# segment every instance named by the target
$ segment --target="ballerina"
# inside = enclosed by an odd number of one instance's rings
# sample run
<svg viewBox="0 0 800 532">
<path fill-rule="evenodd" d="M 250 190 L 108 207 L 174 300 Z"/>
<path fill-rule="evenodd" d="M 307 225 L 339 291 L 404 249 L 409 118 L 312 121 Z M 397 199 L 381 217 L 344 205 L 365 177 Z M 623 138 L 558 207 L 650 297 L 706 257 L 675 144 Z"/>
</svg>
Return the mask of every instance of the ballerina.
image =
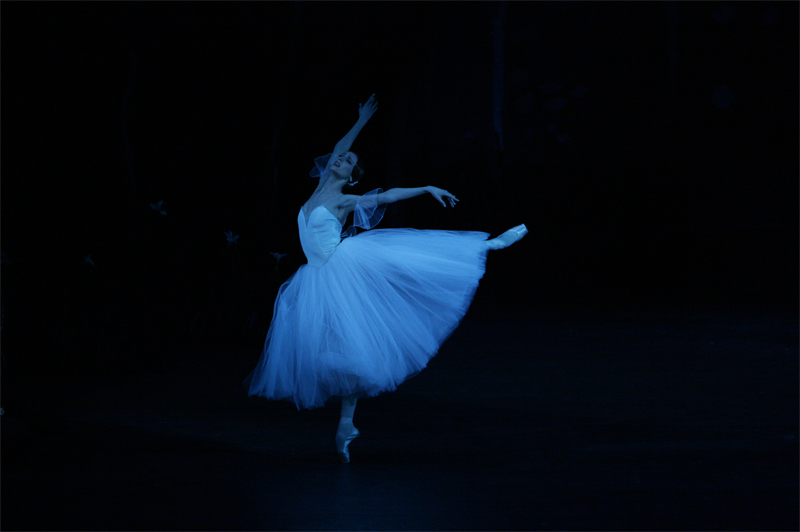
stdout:
<svg viewBox="0 0 800 532">
<path fill-rule="evenodd" d="M 386 205 L 428 193 L 443 206 L 454 208 L 459 200 L 446 190 L 435 187 L 376 189 L 363 195 L 345 194 L 343 189 L 360 181 L 364 168 L 356 153 L 349 151 L 356 137 L 377 109 L 374 93 L 364 105 L 359 104 L 359 118 L 349 132 L 336 144 L 331 154 L 317 158 L 311 176 L 320 178 L 317 187 L 298 213 L 297 222 L 302 249 L 308 261 L 279 290 L 261 358 L 247 381 L 250 396 L 292 400 L 299 409 L 323 406 L 330 397 L 342 397 L 341 413 L 335 439 L 336 449 L 343 462 L 350 462 L 349 445 L 360 433 L 352 423 L 358 399 L 397 389 L 398 385 L 423 369 L 464 317 L 483 275 L 488 251 L 508 247 L 528 233 L 522 224 L 491 240 L 485 232 L 402 229 L 380 229 L 357 233 L 356 227 L 368 231 L 381 221 Z M 342 231 L 350 212 L 354 221 L 348 231 Z"/>
</svg>

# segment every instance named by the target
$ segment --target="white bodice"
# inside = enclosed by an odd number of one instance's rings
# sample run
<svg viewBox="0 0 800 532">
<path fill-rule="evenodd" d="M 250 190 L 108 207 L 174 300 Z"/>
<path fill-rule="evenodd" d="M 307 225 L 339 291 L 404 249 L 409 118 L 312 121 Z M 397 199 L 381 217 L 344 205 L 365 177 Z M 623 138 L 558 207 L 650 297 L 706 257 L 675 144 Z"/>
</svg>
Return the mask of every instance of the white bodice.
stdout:
<svg viewBox="0 0 800 532">
<path fill-rule="evenodd" d="M 301 245 L 309 265 L 319 266 L 327 262 L 341 241 L 342 224 L 328 209 L 320 205 L 310 212 L 307 221 L 302 207 L 298 216 L 298 226 Z"/>
</svg>

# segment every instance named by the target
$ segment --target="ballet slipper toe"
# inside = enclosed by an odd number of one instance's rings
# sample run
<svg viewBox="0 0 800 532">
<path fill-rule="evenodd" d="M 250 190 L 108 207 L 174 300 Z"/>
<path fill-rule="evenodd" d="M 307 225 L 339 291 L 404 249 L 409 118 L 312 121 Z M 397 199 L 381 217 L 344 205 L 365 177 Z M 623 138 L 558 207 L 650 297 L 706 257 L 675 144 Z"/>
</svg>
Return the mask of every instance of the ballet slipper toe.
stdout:
<svg viewBox="0 0 800 532">
<path fill-rule="evenodd" d="M 509 230 L 509 232 L 513 232 L 516 236 L 516 240 L 514 242 L 518 241 L 528 234 L 528 230 L 525 224 L 521 224 Z"/>
<path fill-rule="evenodd" d="M 360 435 L 359 431 L 354 428 L 350 435 L 345 437 L 340 433 L 337 432 L 336 438 L 336 442 L 337 452 L 343 464 L 344 463 L 349 463 L 350 461 L 349 448 L 348 450 L 349 445 L 354 439 Z"/>
</svg>

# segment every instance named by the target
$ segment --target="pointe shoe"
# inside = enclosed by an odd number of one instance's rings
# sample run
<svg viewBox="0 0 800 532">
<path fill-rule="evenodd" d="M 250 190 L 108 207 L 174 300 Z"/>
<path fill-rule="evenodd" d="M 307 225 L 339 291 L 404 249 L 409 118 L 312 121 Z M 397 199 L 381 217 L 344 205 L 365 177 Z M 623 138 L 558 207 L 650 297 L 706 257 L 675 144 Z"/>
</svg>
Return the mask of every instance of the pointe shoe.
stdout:
<svg viewBox="0 0 800 532">
<path fill-rule="evenodd" d="M 518 241 L 526 235 L 528 231 L 525 225 L 522 224 L 509 230 L 497 237 L 486 241 L 487 246 L 492 250 L 502 249 L 508 247 Z"/>
<path fill-rule="evenodd" d="M 359 431 L 354 427 L 349 436 L 345 436 L 338 431 L 335 439 L 336 443 L 337 451 L 343 463 L 349 463 L 350 459 L 348 447 L 353 440 L 360 435 Z"/>
</svg>

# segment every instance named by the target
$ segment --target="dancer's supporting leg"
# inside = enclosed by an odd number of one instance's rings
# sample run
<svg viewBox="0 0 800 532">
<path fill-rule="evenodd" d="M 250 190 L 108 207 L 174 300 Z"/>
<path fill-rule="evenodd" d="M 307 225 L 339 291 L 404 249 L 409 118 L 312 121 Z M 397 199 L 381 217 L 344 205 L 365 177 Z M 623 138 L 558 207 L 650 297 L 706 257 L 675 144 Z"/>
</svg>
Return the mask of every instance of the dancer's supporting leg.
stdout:
<svg viewBox="0 0 800 532">
<path fill-rule="evenodd" d="M 359 434 L 358 430 L 353 426 L 353 418 L 358 396 L 354 394 L 342 398 L 342 404 L 339 424 L 337 429 L 336 440 L 337 451 L 345 464 L 350 461 L 348 446 Z"/>
</svg>

